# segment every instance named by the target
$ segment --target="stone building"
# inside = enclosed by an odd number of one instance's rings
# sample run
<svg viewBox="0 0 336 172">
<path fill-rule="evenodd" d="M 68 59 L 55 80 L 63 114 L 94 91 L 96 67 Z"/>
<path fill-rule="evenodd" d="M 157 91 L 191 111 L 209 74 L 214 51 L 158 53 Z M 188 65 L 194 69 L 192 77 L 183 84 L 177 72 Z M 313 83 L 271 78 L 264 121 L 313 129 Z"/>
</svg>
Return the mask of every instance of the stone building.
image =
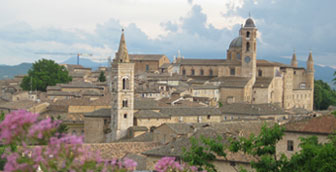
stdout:
<svg viewBox="0 0 336 172">
<path fill-rule="evenodd" d="M 257 60 L 257 29 L 252 18 L 248 18 L 245 23 L 240 29 L 238 37 L 232 40 L 227 51 L 227 59 L 191 59 L 179 57 L 174 60 L 170 72 L 186 76 L 190 78 L 206 78 L 209 82 L 218 87 L 219 95 L 219 101 L 223 103 L 244 102 L 256 104 L 265 103 L 275 103 L 286 109 L 297 108 L 303 108 L 309 110 L 313 110 L 314 71 L 314 64 L 311 51 L 309 54 L 307 62 L 307 68 L 298 67 L 295 51 L 290 65 L 283 64 L 264 60 Z"/>
<path fill-rule="evenodd" d="M 316 117 L 314 118 L 297 121 L 290 122 L 284 125 L 285 129 L 284 135 L 282 139 L 278 142 L 276 146 L 277 154 L 281 154 L 282 153 L 286 155 L 288 157 L 290 157 L 297 152 L 301 150 L 299 146 L 301 141 L 300 140 L 301 137 L 304 138 L 312 136 L 317 136 L 318 138 L 319 143 L 324 143 L 328 141 L 328 135 L 334 134 L 334 133 L 336 129 L 336 117 L 332 115 L 326 115 L 324 116 Z"/>
<path fill-rule="evenodd" d="M 129 54 L 129 56 L 130 62 L 135 63 L 135 74 L 140 74 L 146 72 L 161 72 L 162 70 L 161 66 L 162 67 L 163 67 L 170 63 L 168 57 L 162 54 Z"/>
</svg>

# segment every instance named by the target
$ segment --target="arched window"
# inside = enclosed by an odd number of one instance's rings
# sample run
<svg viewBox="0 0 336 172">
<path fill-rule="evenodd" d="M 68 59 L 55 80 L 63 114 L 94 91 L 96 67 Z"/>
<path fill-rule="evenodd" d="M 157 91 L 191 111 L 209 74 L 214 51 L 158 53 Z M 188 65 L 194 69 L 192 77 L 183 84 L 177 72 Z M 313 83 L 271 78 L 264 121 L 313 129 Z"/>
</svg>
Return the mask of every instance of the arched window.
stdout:
<svg viewBox="0 0 336 172">
<path fill-rule="evenodd" d="M 250 32 L 248 30 L 246 33 L 246 37 L 249 38 L 250 36 Z"/>
<path fill-rule="evenodd" d="M 209 71 L 209 76 L 212 76 L 213 74 L 213 70 L 211 68 Z"/>
<path fill-rule="evenodd" d="M 186 70 L 184 68 L 182 71 L 182 75 L 186 75 Z"/>
<path fill-rule="evenodd" d="M 195 70 L 193 68 L 191 71 L 191 75 L 195 75 Z"/>
<path fill-rule="evenodd" d="M 129 82 L 128 78 L 124 78 L 122 79 L 123 85 L 122 89 L 123 88 L 124 89 L 122 90 L 129 89 Z"/>
<path fill-rule="evenodd" d="M 200 75 L 204 76 L 202 75 L 204 75 L 204 70 L 202 68 L 200 71 Z"/>
<path fill-rule="evenodd" d="M 123 100 L 122 103 L 122 107 L 128 107 L 128 101 L 127 100 Z"/>
<path fill-rule="evenodd" d="M 124 114 L 124 118 L 126 119 L 127 118 L 127 114 Z"/>
<path fill-rule="evenodd" d="M 248 41 L 246 44 L 246 51 L 249 51 L 250 47 L 250 43 Z"/>
<path fill-rule="evenodd" d="M 235 68 L 230 68 L 230 75 L 233 76 L 235 75 Z"/>
<path fill-rule="evenodd" d="M 261 77 L 262 77 L 262 70 L 258 70 L 258 76 Z"/>
</svg>

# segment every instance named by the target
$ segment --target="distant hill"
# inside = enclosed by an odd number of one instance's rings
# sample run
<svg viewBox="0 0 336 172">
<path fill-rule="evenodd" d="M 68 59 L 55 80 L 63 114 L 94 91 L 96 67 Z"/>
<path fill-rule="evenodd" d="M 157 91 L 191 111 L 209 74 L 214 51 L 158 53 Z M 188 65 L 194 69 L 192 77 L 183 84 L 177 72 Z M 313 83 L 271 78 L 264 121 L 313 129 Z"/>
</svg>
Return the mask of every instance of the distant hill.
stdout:
<svg viewBox="0 0 336 172">
<path fill-rule="evenodd" d="M 79 64 L 85 67 L 88 67 L 93 69 L 94 70 L 101 66 L 107 66 L 107 63 L 106 62 L 100 63 L 98 63 L 86 58 L 80 58 Z M 61 64 L 77 64 L 77 59 L 76 57 L 72 57 L 70 58 L 65 61 L 60 63 Z"/>
<path fill-rule="evenodd" d="M 26 74 L 31 67 L 33 65 L 30 63 L 23 63 L 21 64 L 12 66 L 6 65 L 0 65 L 0 80 L 9 78 L 13 78 L 14 76 L 19 75 Z"/>
</svg>

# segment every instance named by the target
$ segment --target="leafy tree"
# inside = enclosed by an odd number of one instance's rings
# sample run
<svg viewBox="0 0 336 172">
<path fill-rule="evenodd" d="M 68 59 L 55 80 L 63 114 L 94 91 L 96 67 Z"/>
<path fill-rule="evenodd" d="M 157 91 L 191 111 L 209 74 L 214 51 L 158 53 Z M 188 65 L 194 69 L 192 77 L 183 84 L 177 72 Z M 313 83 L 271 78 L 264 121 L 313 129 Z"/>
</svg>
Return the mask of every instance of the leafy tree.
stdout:
<svg viewBox="0 0 336 172">
<path fill-rule="evenodd" d="M 104 71 L 101 71 L 100 75 L 98 79 L 100 82 L 105 82 L 106 81 L 106 77 L 105 76 Z"/>
<path fill-rule="evenodd" d="M 184 149 L 184 154 L 183 152 L 182 159 L 186 162 L 187 162 L 191 165 L 198 167 L 200 171 L 205 169 L 206 170 L 210 172 L 212 172 L 217 171 L 214 165 L 209 162 L 212 161 L 216 159 L 216 154 L 223 157 L 226 157 L 226 152 L 225 154 L 223 144 L 221 136 L 216 139 L 205 138 L 204 136 L 200 137 L 201 143 L 194 137 L 193 136 L 190 140 L 191 142 L 191 146 L 189 150 Z"/>
<path fill-rule="evenodd" d="M 42 59 L 43 60 L 39 60 L 33 64 L 32 68 L 28 71 L 28 76 L 25 76 L 22 81 L 21 86 L 24 90 L 33 90 L 46 91 L 47 86 L 53 86 L 57 84 L 58 83 L 67 83 L 72 80 L 72 79 L 65 67 L 59 65 L 52 60 Z"/>
<path fill-rule="evenodd" d="M 335 86 L 336 84 L 336 70 L 333 75 L 335 78 L 333 79 L 334 83 Z"/>
<path fill-rule="evenodd" d="M 228 144 L 224 146 L 223 141 L 212 139 L 206 140 L 207 141 L 202 140 L 203 145 L 196 144 L 189 150 L 184 153 L 188 155 L 187 162 L 196 166 L 201 167 L 206 164 L 211 167 L 213 165 L 208 161 L 212 161 L 212 155 L 216 154 L 217 156 L 221 156 L 225 158 L 225 154 L 220 154 L 225 152 L 225 148 L 232 152 L 237 152 L 239 151 L 251 156 L 255 157 L 256 161 L 251 161 L 251 167 L 258 172 L 303 172 L 301 171 L 310 172 L 332 172 L 336 167 L 336 134 L 333 134 L 328 137 L 329 141 L 325 143 L 319 143 L 317 137 L 313 136 L 305 138 L 300 138 L 301 142 L 299 146 L 301 150 L 294 154 L 289 160 L 283 153 L 277 158 L 276 149 L 276 143 L 281 139 L 284 134 L 284 129 L 277 124 L 270 128 L 265 125 L 262 128 L 260 134 L 256 136 L 252 135 L 247 138 L 242 137 L 234 138 L 230 138 Z M 203 148 L 205 147 L 214 147 L 214 149 Z M 244 169 L 239 169 L 240 171 L 248 171 Z M 207 155 L 211 155 L 209 159 Z"/>
<path fill-rule="evenodd" d="M 336 91 L 331 89 L 329 85 L 321 80 L 317 80 L 316 82 L 315 80 L 314 97 L 314 109 L 319 110 L 323 110 L 327 109 L 330 105 L 336 105 Z"/>
</svg>

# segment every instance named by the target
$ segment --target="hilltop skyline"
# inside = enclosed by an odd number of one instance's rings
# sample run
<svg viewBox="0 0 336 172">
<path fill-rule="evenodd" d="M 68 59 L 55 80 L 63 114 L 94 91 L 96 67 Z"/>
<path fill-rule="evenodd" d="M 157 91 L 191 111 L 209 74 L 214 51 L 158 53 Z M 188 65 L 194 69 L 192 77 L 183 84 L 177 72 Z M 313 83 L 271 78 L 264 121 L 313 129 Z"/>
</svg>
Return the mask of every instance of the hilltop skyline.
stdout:
<svg viewBox="0 0 336 172">
<path fill-rule="evenodd" d="M 306 61 L 310 49 L 312 49 L 315 62 L 323 65 L 336 66 L 336 52 L 333 48 L 333 41 L 336 35 L 333 29 L 336 25 L 335 16 L 330 13 L 336 3 L 330 0 L 322 3 L 313 1 L 291 1 L 241 0 L 237 1 L 229 0 L 221 2 L 213 1 L 161 1 L 143 0 L 137 1 L 129 0 L 120 2 L 111 0 L 102 0 L 94 3 L 89 0 L 68 2 L 64 0 L 56 1 L 31 0 L 26 2 L 5 0 L 0 9 L 0 18 L 2 22 L 0 26 L 0 63 L 13 65 L 25 62 L 32 62 L 46 56 L 33 54 L 37 52 L 63 52 L 68 53 L 85 52 L 94 54 L 96 58 L 105 58 L 109 56 L 114 56 L 118 43 L 121 28 L 125 28 L 125 32 L 130 53 L 156 53 L 165 54 L 172 59 L 179 49 L 184 57 L 205 58 L 226 58 L 226 51 L 232 39 L 238 36 L 238 30 L 245 19 L 249 17 L 249 11 L 259 30 L 257 57 L 262 58 L 282 57 L 290 58 L 295 47 L 299 60 Z M 66 60 L 69 56 L 54 56 L 53 60 L 60 62 Z"/>
</svg>

